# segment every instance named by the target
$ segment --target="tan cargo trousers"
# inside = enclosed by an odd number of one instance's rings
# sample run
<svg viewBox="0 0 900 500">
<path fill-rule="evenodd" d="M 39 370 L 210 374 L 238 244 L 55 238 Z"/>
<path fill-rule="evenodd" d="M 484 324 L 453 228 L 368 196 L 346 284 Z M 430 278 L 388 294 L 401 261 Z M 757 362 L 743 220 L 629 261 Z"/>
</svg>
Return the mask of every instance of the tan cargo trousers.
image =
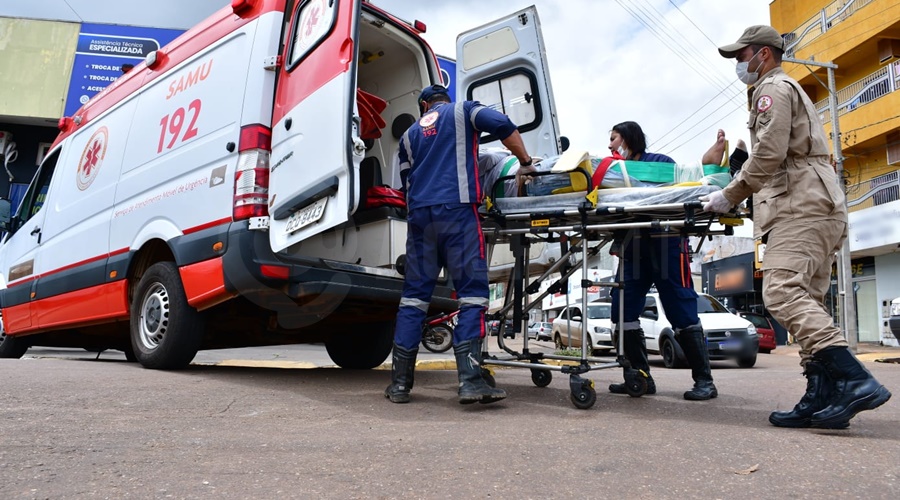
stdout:
<svg viewBox="0 0 900 500">
<path fill-rule="evenodd" d="M 831 314 L 823 302 L 830 286 L 833 261 L 847 235 L 847 223 L 842 220 L 794 221 L 778 224 L 769 232 L 762 266 L 763 274 L 763 297 L 766 307 L 773 317 L 786 328 L 800 346 L 801 366 L 805 366 L 813 354 L 831 346 L 848 346 L 840 329 L 835 325 Z"/>
</svg>

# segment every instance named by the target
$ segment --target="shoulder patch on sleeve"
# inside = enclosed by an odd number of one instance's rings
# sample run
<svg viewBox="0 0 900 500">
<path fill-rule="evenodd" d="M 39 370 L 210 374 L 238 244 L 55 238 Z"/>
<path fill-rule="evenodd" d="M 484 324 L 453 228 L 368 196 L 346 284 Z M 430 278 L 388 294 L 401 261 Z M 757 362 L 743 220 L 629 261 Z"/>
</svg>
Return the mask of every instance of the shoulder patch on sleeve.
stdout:
<svg viewBox="0 0 900 500">
<path fill-rule="evenodd" d="M 772 106 L 774 101 L 771 96 L 767 95 L 762 95 L 757 101 L 756 105 L 758 113 L 762 113 L 769 110 Z"/>
</svg>

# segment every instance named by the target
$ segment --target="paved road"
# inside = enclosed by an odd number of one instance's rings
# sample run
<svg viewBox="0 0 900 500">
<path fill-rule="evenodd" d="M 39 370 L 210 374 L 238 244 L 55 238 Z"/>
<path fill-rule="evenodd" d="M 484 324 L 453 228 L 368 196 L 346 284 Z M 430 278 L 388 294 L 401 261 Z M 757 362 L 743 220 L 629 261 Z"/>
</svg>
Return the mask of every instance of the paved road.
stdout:
<svg viewBox="0 0 900 500">
<path fill-rule="evenodd" d="M 577 410 L 570 404 L 567 379 L 557 374 L 548 388 L 535 388 L 526 369 L 497 370 L 497 384 L 509 390 L 510 399 L 493 405 L 457 405 L 455 372 L 439 370 L 418 372 L 411 405 L 390 405 L 380 394 L 390 378 L 387 371 L 347 371 L 329 368 L 295 369 L 225 366 L 227 360 L 310 362 L 323 354 L 318 346 L 200 354 L 197 365 L 180 372 L 149 371 L 127 362 L 116 353 L 104 352 L 96 362 L 89 353 L 32 349 L 23 360 L 0 360 L 0 423 L 0 498 L 523 498 L 604 497 L 651 498 L 897 498 L 900 494 L 900 395 L 875 412 L 862 413 L 847 431 L 790 430 L 773 428 L 766 420 L 769 410 L 792 407 L 804 390 L 795 352 L 760 356 L 757 367 L 746 371 L 729 362 L 713 362 L 720 398 L 710 402 L 687 402 L 680 395 L 690 384 L 689 370 L 665 370 L 655 361 L 653 373 L 661 394 L 636 399 L 605 394 L 606 384 L 620 379 L 620 369 L 595 371 L 587 375 L 596 382 L 600 399 L 591 410 Z M 900 393 L 900 364 L 865 363 L 896 394 Z"/>
</svg>

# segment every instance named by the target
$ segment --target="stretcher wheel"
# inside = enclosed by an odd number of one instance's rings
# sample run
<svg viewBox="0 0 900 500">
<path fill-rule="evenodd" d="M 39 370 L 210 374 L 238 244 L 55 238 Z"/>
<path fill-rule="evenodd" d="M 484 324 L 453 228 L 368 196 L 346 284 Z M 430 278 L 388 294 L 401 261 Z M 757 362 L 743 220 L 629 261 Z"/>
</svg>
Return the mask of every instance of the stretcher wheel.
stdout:
<svg viewBox="0 0 900 500">
<path fill-rule="evenodd" d="M 636 398 L 645 395 L 648 389 L 648 381 L 645 375 L 643 375 L 640 371 L 634 370 L 627 370 L 624 376 L 625 380 L 624 384 L 626 392 L 630 397 L 634 397 Z"/>
<path fill-rule="evenodd" d="M 531 369 L 531 377 L 534 384 L 538 387 L 546 387 L 551 383 L 552 379 L 552 373 L 547 370 L 535 369 Z"/>
<path fill-rule="evenodd" d="M 484 380 L 490 387 L 495 388 L 496 386 L 496 381 L 494 376 L 492 372 L 488 369 L 482 368 L 481 373 L 482 371 L 482 376 Z"/>
<path fill-rule="evenodd" d="M 595 404 L 597 397 L 594 387 L 593 381 L 585 378 L 583 382 L 576 387 L 573 387 L 570 394 L 571 400 L 574 406 L 579 409 L 589 409 Z"/>
</svg>

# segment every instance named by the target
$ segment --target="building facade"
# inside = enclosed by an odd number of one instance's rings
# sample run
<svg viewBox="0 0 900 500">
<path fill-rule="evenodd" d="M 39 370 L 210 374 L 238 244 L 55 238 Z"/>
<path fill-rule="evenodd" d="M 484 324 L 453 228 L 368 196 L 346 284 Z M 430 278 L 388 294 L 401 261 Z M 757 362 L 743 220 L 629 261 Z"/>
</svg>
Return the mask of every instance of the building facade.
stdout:
<svg viewBox="0 0 900 500">
<path fill-rule="evenodd" d="M 839 140 L 843 163 L 849 211 L 852 279 L 857 311 L 859 341 L 899 345 L 888 327 L 889 303 L 900 294 L 900 152 L 900 3 L 895 0 L 774 0 L 770 5 L 771 25 L 786 36 L 786 57 L 835 64 L 835 84 L 838 116 L 831 116 L 827 72 L 824 68 L 791 63 L 782 65 L 787 73 L 797 79 L 816 105 L 831 141 Z M 835 119 L 839 124 L 839 137 L 835 138 L 832 132 Z M 841 301 L 833 301 L 839 315 Z"/>
</svg>

